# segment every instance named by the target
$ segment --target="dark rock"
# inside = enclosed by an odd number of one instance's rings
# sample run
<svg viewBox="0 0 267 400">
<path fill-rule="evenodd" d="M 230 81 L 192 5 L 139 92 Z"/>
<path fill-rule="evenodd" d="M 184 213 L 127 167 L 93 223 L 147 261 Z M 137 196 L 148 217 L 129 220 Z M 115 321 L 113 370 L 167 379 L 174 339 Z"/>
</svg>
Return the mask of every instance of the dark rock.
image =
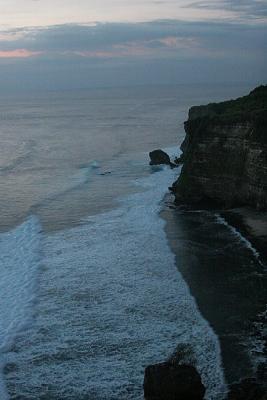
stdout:
<svg viewBox="0 0 267 400">
<path fill-rule="evenodd" d="M 255 379 L 249 379 L 249 378 L 241 381 L 240 383 L 234 384 L 230 387 L 230 389 L 227 400 L 267 400 L 267 392 L 265 387 Z"/>
<path fill-rule="evenodd" d="M 266 382 L 267 385 L 267 364 L 265 363 L 261 363 L 258 365 L 257 372 L 257 378 L 259 381 Z M 266 348 L 266 343 L 265 346 Z"/>
<path fill-rule="evenodd" d="M 149 153 L 150 159 L 150 165 L 161 165 L 163 164 L 168 165 L 172 167 L 177 167 L 177 165 L 171 162 L 169 155 L 165 152 L 162 150 L 158 149 Z"/>
<path fill-rule="evenodd" d="M 200 376 L 194 367 L 186 365 L 178 365 L 168 362 L 148 366 L 145 371 L 144 386 L 144 396 L 146 400 L 203 400 L 205 393 L 205 388 L 202 383 Z"/>
<path fill-rule="evenodd" d="M 209 207 L 213 203 L 217 207 L 229 208 L 243 206 L 249 206 L 258 210 L 267 210 L 267 86 L 261 86 L 248 95 L 235 100 L 204 106 L 192 107 L 189 112 L 189 119 L 185 123 L 186 136 L 181 148 L 183 152 L 182 156 L 183 166 L 180 176 L 174 187 L 177 203 L 200 204 L 205 204 Z"/>
<path fill-rule="evenodd" d="M 112 171 L 108 171 L 100 173 L 100 175 L 104 176 L 112 173 L 110 172 Z"/>
<path fill-rule="evenodd" d="M 175 164 L 179 165 L 183 163 L 182 157 L 175 157 L 174 162 Z"/>
</svg>

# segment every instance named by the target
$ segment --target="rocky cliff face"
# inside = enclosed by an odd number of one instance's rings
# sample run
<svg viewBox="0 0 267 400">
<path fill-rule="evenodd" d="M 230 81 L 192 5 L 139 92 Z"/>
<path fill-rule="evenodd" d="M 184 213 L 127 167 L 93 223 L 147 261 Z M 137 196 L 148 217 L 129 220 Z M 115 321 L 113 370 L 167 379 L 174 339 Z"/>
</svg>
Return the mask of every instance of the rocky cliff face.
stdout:
<svg viewBox="0 0 267 400">
<path fill-rule="evenodd" d="M 185 125 L 186 136 L 182 146 L 183 153 L 182 158 L 184 164 L 178 181 L 174 183 L 173 189 L 178 203 L 196 203 L 215 204 L 225 208 L 246 205 L 261 210 L 267 210 L 267 86 L 259 86 L 247 96 L 238 99 L 216 104 L 191 108 L 189 112 L 189 118 Z"/>
</svg>

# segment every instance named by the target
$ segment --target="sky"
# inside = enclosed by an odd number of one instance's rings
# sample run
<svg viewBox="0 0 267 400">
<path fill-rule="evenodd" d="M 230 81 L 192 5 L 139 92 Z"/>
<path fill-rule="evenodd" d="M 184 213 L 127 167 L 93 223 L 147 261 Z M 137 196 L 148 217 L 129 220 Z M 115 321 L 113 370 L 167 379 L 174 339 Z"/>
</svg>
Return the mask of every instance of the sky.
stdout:
<svg viewBox="0 0 267 400">
<path fill-rule="evenodd" d="M 49 90 L 148 84 L 207 83 L 226 83 L 237 82 L 266 83 L 267 73 L 267 0 L 64 0 L 0 0 L 0 91 L 27 90 Z"/>
</svg>

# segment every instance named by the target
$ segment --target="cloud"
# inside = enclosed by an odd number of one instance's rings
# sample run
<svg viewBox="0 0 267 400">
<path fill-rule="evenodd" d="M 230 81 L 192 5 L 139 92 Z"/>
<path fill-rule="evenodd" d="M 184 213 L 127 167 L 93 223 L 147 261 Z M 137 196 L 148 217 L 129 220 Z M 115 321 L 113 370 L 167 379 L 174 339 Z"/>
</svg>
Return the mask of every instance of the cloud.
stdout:
<svg viewBox="0 0 267 400">
<path fill-rule="evenodd" d="M 112 58 L 135 57 L 147 58 L 184 57 L 197 57 L 200 53 L 207 54 L 219 49 L 230 56 L 233 49 L 235 53 L 244 48 L 252 52 L 258 47 L 264 46 L 263 39 L 265 35 L 265 28 L 238 24 L 191 22 L 184 22 L 171 20 L 142 23 L 100 23 L 93 25 L 70 24 L 40 28 L 24 28 L 7 31 L 0 36 L 0 51 L 4 54 L 10 52 L 25 54 L 34 55 L 42 57 L 64 57 L 77 56 L 93 58 Z"/>
<path fill-rule="evenodd" d="M 255 19 L 266 20 L 267 14 L 267 4 L 266 0 L 202 0 L 200 1 L 195 1 L 184 6 L 184 8 L 214 10 L 223 10 L 235 12 L 237 16 L 242 17 L 248 19 Z"/>
<path fill-rule="evenodd" d="M 266 76 L 267 67 L 266 29 L 263 24 L 248 24 L 219 22 L 189 22 L 174 20 L 159 20 L 142 23 L 108 23 L 82 24 L 67 24 L 44 27 L 20 28 L 5 31 L 0 34 L 0 88 L 8 85 L 30 87 L 83 87 L 87 85 L 108 85 L 110 81 L 115 86 L 128 80 L 132 83 L 177 81 L 205 80 L 203 81 L 221 80 L 232 81 L 241 77 L 245 80 L 252 76 L 261 79 Z"/>
<path fill-rule="evenodd" d="M 119 44 L 114 44 L 110 46 L 110 49 L 89 51 L 91 50 L 74 51 L 66 52 L 64 54 L 73 54 L 84 57 L 95 58 L 116 58 L 135 57 L 133 58 L 141 57 L 146 58 L 168 56 L 170 57 L 176 54 L 178 49 L 179 50 L 191 49 L 192 47 L 197 45 L 196 39 L 192 38 L 181 38 L 173 36 L 165 36 L 167 37 L 150 40 L 129 41 Z"/>
<path fill-rule="evenodd" d="M 162 57 L 168 54 L 170 55 L 178 50 L 189 50 L 197 45 L 197 40 L 192 33 L 184 31 L 179 23 L 174 24 L 171 22 L 159 21 L 152 23 L 118 24 L 112 23 L 99 23 L 92 26 L 73 24 L 62 25 L 43 28 L 19 29 L 6 32 L 0 36 L 0 51 L 5 52 L 17 51 L 19 49 L 27 49 L 28 53 L 66 56 L 71 54 L 87 57 L 125 57 L 129 56 L 152 57 Z"/>
<path fill-rule="evenodd" d="M 35 51 L 31 51 L 26 49 L 16 49 L 14 50 L 0 50 L 0 58 L 4 59 L 23 58 L 27 58 L 40 55 L 42 52 Z"/>
</svg>

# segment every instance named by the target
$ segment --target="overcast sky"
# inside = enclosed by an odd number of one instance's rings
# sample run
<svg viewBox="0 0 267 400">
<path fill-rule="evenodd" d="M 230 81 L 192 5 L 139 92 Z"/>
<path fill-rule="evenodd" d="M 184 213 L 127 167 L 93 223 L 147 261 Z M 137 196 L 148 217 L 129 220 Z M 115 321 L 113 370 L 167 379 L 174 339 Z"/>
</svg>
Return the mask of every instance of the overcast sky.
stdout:
<svg viewBox="0 0 267 400">
<path fill-rule="evenodd" d="M 177 0 L 0 0 L 0 89 L 5 90 L 82 88 L 87 87 L 129 85 L 151 83 L 197 83 L 242 82 L 260 83 L 266 81 L 267 73 L 267 0 L 205 0 L 201 1 Z"/>
</svg>

